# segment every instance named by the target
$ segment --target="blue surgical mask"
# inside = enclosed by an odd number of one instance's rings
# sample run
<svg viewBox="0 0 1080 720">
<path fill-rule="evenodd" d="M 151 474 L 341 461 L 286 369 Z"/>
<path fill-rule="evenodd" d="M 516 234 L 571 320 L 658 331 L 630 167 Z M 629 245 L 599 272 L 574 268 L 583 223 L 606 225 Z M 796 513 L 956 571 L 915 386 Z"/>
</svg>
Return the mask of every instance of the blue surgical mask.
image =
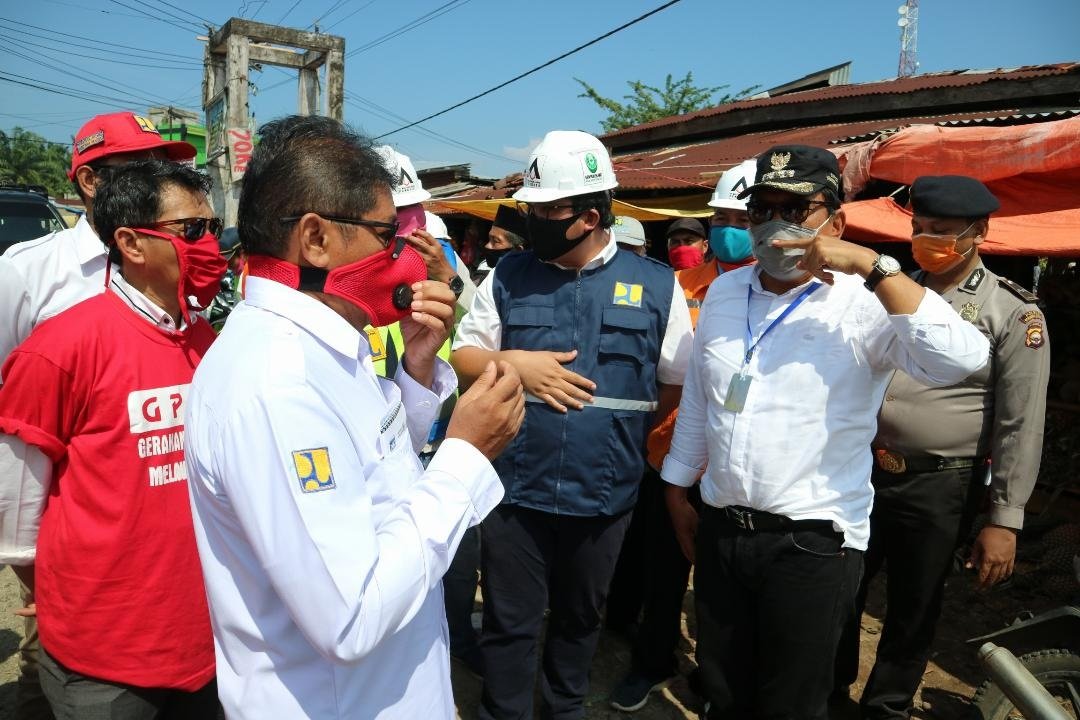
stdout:
<svg viewBox="0 0 1080 720">
<path fill-rule="evenodd" d="M 729 263 L 739 262 L 749 257 L 752 251 L 749 230 L 732 226 L 711 226 L 709 236 L 709 247 L 715 257 L 722 262 Z"/>
</svg>

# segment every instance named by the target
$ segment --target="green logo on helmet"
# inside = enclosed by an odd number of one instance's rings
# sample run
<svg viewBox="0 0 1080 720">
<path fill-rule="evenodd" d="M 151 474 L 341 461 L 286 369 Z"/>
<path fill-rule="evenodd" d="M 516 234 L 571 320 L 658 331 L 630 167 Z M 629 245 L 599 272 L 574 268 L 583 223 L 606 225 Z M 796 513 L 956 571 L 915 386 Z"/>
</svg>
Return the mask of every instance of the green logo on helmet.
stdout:
<svg viewBox="0 0 1080 720">
<path fill-rule="evenodd" d="M 596 173 L 598 166 L 597 157 L 591 152 L 586 154 L 585 158 L 585 162 L 588 169 L 590 173 Z"/>
</svg>

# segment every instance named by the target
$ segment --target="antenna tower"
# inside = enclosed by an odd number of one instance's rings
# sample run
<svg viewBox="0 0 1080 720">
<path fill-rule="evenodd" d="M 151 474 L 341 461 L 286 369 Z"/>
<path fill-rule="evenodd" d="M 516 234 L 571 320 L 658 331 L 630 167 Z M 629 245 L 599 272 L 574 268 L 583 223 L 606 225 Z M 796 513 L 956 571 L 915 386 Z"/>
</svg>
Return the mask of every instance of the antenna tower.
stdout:
<svg viewBox="0 0 1080 720">
<path fill-rule="evenodd" d="M 919 6 L 919 0 L 906 0 L 906 2 L 898 8 L 899 17 L 897 24 L 901 30 L 901 37 L 900 41 L 901 49 L 899 60 L 898 77 L 908 77 L 916 74 L 918 66 L 917 57 L 917 37 Z"/>
</svg>

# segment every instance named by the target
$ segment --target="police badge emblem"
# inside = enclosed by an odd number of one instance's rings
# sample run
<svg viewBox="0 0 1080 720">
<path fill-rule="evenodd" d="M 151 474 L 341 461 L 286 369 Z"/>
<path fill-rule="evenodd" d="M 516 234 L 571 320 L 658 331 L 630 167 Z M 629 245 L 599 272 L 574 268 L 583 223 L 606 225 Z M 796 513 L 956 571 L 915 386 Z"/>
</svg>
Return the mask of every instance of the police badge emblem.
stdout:
<svg viewBox="0 0 1080 720">
<path fill-rule="evenodd" d="M 962 319 L 969 322 L 974 323 L 978 317 L 981 307 L 980 305 L 973 302 L 968 302 L 961 307 L 959 314 Z"/>
</svg>

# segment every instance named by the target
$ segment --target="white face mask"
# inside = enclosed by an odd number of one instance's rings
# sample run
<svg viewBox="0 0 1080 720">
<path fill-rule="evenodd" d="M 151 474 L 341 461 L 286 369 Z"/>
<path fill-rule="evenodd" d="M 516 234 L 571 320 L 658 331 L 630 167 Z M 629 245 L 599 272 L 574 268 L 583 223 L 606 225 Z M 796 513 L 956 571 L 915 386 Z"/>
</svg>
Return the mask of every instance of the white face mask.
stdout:
<svg viewBox="0 0 1080 720">
<path fill-rule="evenodd" d="M 779 281 L 793 281 L 805 275 L 806 271 L 797 267 L 798 262 L 805 252 L 802 248 L 777 248 L 772 245 L 776 241 L 813 239 L 831 219 L 831 214 L 818 227 L 811 228 L 781 220 L 771 220 L 756 226 L 751 226 L 749 230 L 752 242 L 752 253 L 765 273 Z"/>
</svg>

